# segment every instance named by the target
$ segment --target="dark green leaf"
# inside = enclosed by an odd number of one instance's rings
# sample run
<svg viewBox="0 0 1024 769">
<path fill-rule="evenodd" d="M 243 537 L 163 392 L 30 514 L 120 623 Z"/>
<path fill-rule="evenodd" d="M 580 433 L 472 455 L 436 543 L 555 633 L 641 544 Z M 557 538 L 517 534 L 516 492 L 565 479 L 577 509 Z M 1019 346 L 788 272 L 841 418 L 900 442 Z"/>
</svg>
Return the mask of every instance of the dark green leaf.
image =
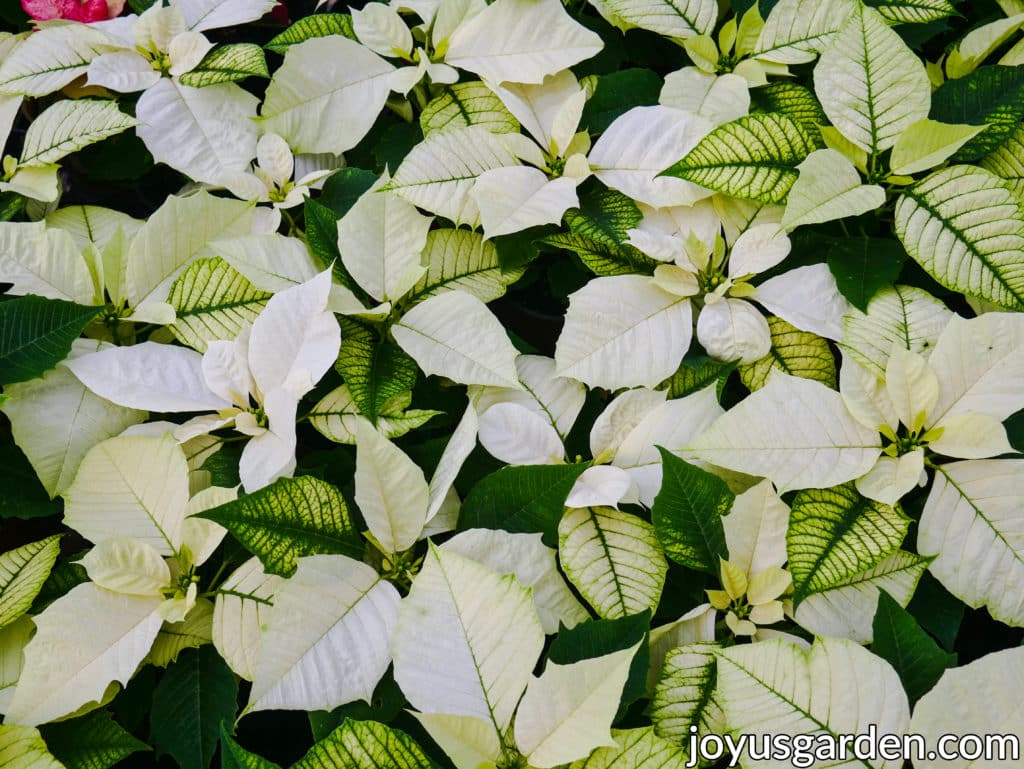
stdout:
<svg viewBox="0 0 1024 769">
<path fill-rule="evenodd" d="M 811 89 L 797 83 L 786 81 L 774 81 L 763 87 L 754 89 L 751 94 L 757 107 L 766 112 L 775 112 L 788 115 L 803 127 L 816 140 L 820 137 L 819 126 L 827 125 L 828 121 L 818 100 Z"/>
<path fill-rule="evenodd" d="M 220 726 L 223 721 L 233 722 L 237 711 L 238 684 L 234 674 L 211 644 L 195 649 L 184 650 L 167 670 L 154 691 L 151 715 L 151 739 L 159 755 L 171 755 L 182 769 L 208 769 L 220 738 Z"/>
<path fill-rule="evenodd" d="M 330 175 L 325 181 L 318 199 L 319 204 L 332 210 L 338 219 L 343 217 L 363 194 L 376 182 L 377 177 L 373 172 L 358 168 L 343 168 Z"/>
<path fill-rule="evenodd" d="M 727 557 L 727 549 L 722 518 L 731 508 L 735 497 L 723 480 L 681 459 L 662 447 L 657 447 L 662 457 L 663 481 L 652 508 L 652 522 L 667 556 L 683 566 L 716 575 L 720 567 L 719 558 Z"/>
<path fill-rule="evenodd" d="M 400 122 L 389 125 L 373 145 L 372 154 L 379 170 L 383 171 L 386 168 L 394 172 L 408 153 L 423 140 L 423 133 L 418 123 L 409 123 Z"/>
<path fill-rule="evenodd" d="M 540 250 L 538 244 L 545 235 L 556 228 L 546 225 L 539 227 L 535 227 L 515 233 L 494 238 L 491 242 L 495 245 L 502 270 L 508 272 L 524 268 L 539 255 Z"/>
<path fill-rule="evenodd" d="M 1024 67 L 993 66 L 980 67 L 964 77 L 947 81 L 933 93 L 930 118 L 946 123 L 978 125 L 988 124 L 989 128 L 967 142 L 951 158 L 952 162 L 974 161 L 994 151 L 1003 144 L 1024 117 Z"/>
<path fill-rule="evenodd" d="M 152 750 L 149 746 L 138 740 L 113 720 L 109 712 L 101 710 L 67 721 L 42 726 L 40 730 L 50 752 L 68 769 L 107 769 L 133 753 Z"/>
<path fill-rule="evenodd" d="M 594 240 L 583 236 L 566 233 L 560 233 L 547 237 L 542 241 L 546 244 L 567 250 L 577 254 L 585 265 L 597 276 L 607 276 L 631 274 L 652 274 L 658 262 L 648 257 L 631 245 L 616 246 Z"/>
<path fill-rule="evenodd" d="M 557 546 L 557 528 L 563 512 L 565 500 L 580 474 L 588 467 L 588 463 L 581 464 L 505 467 L 486 477 L 473 487 L 463 503 L 459 518 L 459 530 L 482 527 L 512 532 L 541 532 L 545 543 L 552 547 Z"/>
<path fill-rule="evenodd" d="M 662 85 L 661 78 L 653 71 L 649 69 L 633 68 L 598 76 L 595 91 L 585 106 L 580 123 L 581 128 L 588 128 L 591 133 L 602 133 L 617 118 L 634 107 L 657 105 Z"/>
<path fill-rule="evenodd" d="M 69 592 L 72 588 L 89 580 L 86 570 L 76 560 L 86 552 L 82 551 L 68 560 L 59 561 L 52 571 L 36 597 L 30 610 L 33 615 L 41 612 L 51 603 Z"/>
<path fill-rule="evenodd" d="M 934 685 L 942 675 L 945 669 L 957 666 L 957 655 L 944 652 L 905 609 L 884 590 L 880 588 L 878 604 L 873 622 L 873 636 L 872 651 L 889 662 L 900 676 L 912 705 Z"/>
<path fill-rule="evenodd" d="M 612 246 L 624 244 L 629 236 L 629 230 L 637 227 L 642 218 L 642 214 L 636 203 L 629 197 L 617 191 L 606 189 L 599 189 L 594 192 L 580 196 L 580 208 L 567 210 L 565 217 L 565 221 L 571 233 Z"/>
<path fill-rule="evenodd" d="M 840 291 L 852 304 L 863 312 L 867 312 L 867 305 L 880 289 L 895 282 L 907 257 L 906 251 L 898 241 L 890 238 L 860 238 L 836 238 L 831 240 L 827 254 L 827 263 Z"/>
<path fill-rule="evenodd" d="M 306 229 L 306 240 L 311 252 L 321 268 L 331 267 L 334 280 L 354 292 L 362 298 L 365 294 L 349 273 L 341 259 L 338 243 L 338 230 L 337 225 L 340 215 L 333 209 L 316 200 L 307 197 L 304 204 L 304 221 Z M 355 197 L 350 203 L 345 203 L 335 198 L 334 203 L 347 211 L 359 196 Z"/>
<path fill-rule="evenodd" d="M 59 499 L 51 500 L 22 451 L 12 443 L 0 445 L 0 488 L 4 489 L 0 497 L 0 518 L 36 518 L 59 514 L 62 506 Z"/>
<path fill-rule="evenodd" d="M 333 485 L 305 475 L 298 478 L 281 478 L 270 485 L 236 500 L 199 513 L 198 517 L 214 521 L 225 527 L 251 552 L 261 560 L 267 573 L 288 577 L 294 572 L 299 557 L 316 554 L 333 553 L 358 558 L 362 555 L 364 543 L 354 527 L 342 494 Z"/>
<path fill-rule="evenodd" d="M 637 614 L 613 619 L 602 619 L 586 621 L 571 628 L 561 627 L 548 652 L 548 661 L 562 666 L 620 651 L 640 643 L 639 648 L 632 661 L 629 673 L 621 697 L 619 712 L 620 717 L 629 706 L 645 694 L 647 673 L 650 662 L 650 655 L 646 637 L 650 629 L 651 614 L 649 610 Z"/>
<path fill-rule="evenodd" d="M 435 769 L 420 747 L 405 733 L 376 722 L 345 720 L 336 730 L 313 746 L 302 759 L 293 765 L 292 769 L 423 769 Z"/>
<path fill-rule="evenodd" d="M 101 307 L 88 307 L 65 301 L 29 295 L 0 303 L 0 384 L 11 384 L 36 378 L 66 358 L 71 349 L 72 343 L 101 311 Z"/>
<path fill-rule="evenodd" d="M 737 368 L 737 361 L 725 362 L 702 355 L 685 358 L 675 373 L 668 379 L 659 385 L 658 389 L 668 388 L 668 399 L 681 398 L 699 391 L 717 382 L 717 391 L 719 396 L 727 378 Z"/>
<path fill-rule="evenodd" d="M 281 769 L 278 765 L 244 749 L 231 737 L 224 723 L 220 724 L 221 769 Z"/>
<path fill-rule="evenodd" d="M 268 50 L 281 54 L 285 54 L 290 46 L 301 43 L 313 38 L 340 34 L 353 40 L 357 40 L 350 15 L 329 13 L 318 14 L 314 13 L 297 21 L 285 30 L 270 40 L 264 47 Z"/>
<path fill-rule="evenodd" d="M 965 605 L 948 591 L 936 578 L 926 571 L 918 584 L 907 610 L 915 617 L 919 624 L 935 637 L 948 652 L 953 650 L 965 613 Z"/>
<path fill-rule="evenodd" d="M 411 391 L 415 385 L 418 369 L 415 362 L 398 346 L 386 340 L 381 339 L 373 327 L 348 318 L 340 318 L 342 341 L 336 365 L 336 369 L 344 379 L 355 402 L 364 416 L 374 424 L 383 412 L 386 404 L 395 397 Z"/>
</svg>

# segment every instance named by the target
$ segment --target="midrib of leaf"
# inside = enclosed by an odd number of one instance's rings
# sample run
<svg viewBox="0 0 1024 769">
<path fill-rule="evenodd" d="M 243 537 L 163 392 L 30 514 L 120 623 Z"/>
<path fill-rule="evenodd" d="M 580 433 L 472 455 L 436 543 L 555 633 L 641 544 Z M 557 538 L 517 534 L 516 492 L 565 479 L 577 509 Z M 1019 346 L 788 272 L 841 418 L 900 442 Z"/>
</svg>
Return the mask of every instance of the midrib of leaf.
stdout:
<svg viewBox="0 0 1024 769">
<path fill-rule="evenodd" d="M 246 593 L 230 589 L 220 588 L 215 591 L 218 595 L 224 595 L 238 598 L 242 600 L 250 600 L 257 603 L 273 606 L 273 602 L 272 599 L 261 597 L 251 593 Z"/>
<path fill-rule="evenodd" d="M 615 339 L 633 330 L 682 303 L 690 300 L 690 297 L 679 297 L 676 301 L 664 306 L 645 316 L 635 321 L 632 325 L 618 333 L 613 339 L 607 340 L 600 344 L 598 348 L 588 353 L 582 357 L 574 361 L 570 366 L 576 366 L 596 355 L 601 352 L 608 346 L 613 343 Z"/>
<path fill-rule="evenodd" d="M 143 510 L 164 539 L 173 554 L 177 554 L 178 551 L 161 525 L 154 516 L 148 507 L 143 503 L 134 486 L 122 472 L 119 464 L 115 462 L 110 462 L 138 504 Z"/>
<path fill-rule="evenodd" d="M 437 563 L 459 622 L 459 626 L 472 662 L 488 713 L 492 725 L 500 743 L 502 743 L 502 730 L 496 719 L 490 698 L 490 694 L 483 680 L 480 664 L 477 659 L 476 651 L 470 641 L 469 634 L 464 621 L 461 608 L 456 598 L 450 578 L 444 567 L 441 558 L 436 558 Z"/>
<path fill-rule="evenodd" d="M 745 674 L 748 678 L 787 705 L 794 711 L 802 715 L 815 724 L 823 731 L 834 736 L 839 736 L 828 723 L 822 721 L 781 692 L 771 687 L 767 682 L 762 680 L 752 671 L 730 658 L 726 657 L 727 661 Z M 877 769 L 864 759 L 857 757 L 857 761 L 868 769 Z"/>
<path fill-rule="evenodd" d="M 871 69 L 867 35 L 867 26 L 864 16 L 864 5 L 858 1 L 856 12 L 859 16 L 859 23 L 863 54 L 861 62 L 865 75 L 866 105 L 868 112 L 867 116 L 869 123 L 872 160 L 877 153 L 878 140 L 877 128 L 873 90 Z"/>
<path fill-rule="evenodd" d="M 978 250 L 973 243 L 968 240 L 962 230 L 953 226 L 952 222 L 939 214 L 937 210 L 916 193 L 914 187 L 904 190 L 904 195 L 942 224 L 944 228 L 953 233 L 958 242 L 963 244 L 971 255 L 975 257 L 1007 292 L 1017 300 L 1019 305 L 1024 306 L 1024 296 L 1011 286 L 987 257 Z M 967 193 L 960 193 L 949 198 L 945 202 L 951 202 Z"/>
<path fill-rule="evenodd" d="M 603 552 L 611 573 L 615 587 L 616 595 L 624 617 L 629 614 L 621 582 L 606 538 L 603 530 L 594 511 L 593 507 L 587 507 L 588 511 L 589 519 L 594 527 L 598 541 Z"/>
<path fill-rule="evenodd" d="M 936 471 L 942 473 L 946 480 L 967 503 L 974 511 L 977 517 L 981 519 L 1012 555 L 1017 562 L 1024 565 L 1024 554 L 1018 551 L 1008 542 L 1003 534 L 995 525 L 974 502 L 972 498 L 964 491 L 960 485 L 956 483 L 944 469 L 942 465 L 936 465 Z"/>
<path fill-rule="evenodd" d="M 805 594 L 800 600 L 814 594 L 806 591 L 807 584 L 811 581 L 824 562 L 835 549 L 837 545 L 852 528 L 855 521 L 868 506 L 868 500 L 862 497 L 858 497 L 851 508 L 844 510 L 844 514 L 840 516 L 839 525 L 830 531 L 831 535 L 826 545 L 814 560 L 813 565 L 809 570 L 810 576 L 803 583 L 803 589 L 796 592 Z M 794 607 L 801 601 L 794 601 Z"/>
<path fill-rule="evenodd" d="M 406 330 L 415 333 L 439 346 L 448 350 L 459 358 L 471 362 L 473 365 L 478 366 L 501 379 L 507 381 L 500 373 L 472 358 L 460 351 L 456 349 L 446 342 L 417 329 L 400 322 L 397 325 Z"/>
<path fill-rule="evenodd" d="M 289 666 L 278 680 L 279 681 L 286 675 L 290 674 L 301 662 L 304 657 L 316 646 L 321 643 L 326 636 L 340 624 L 349 614 L 377 585 L 383 581 L 379 574 L 376 579 L 366 590 L 359 592 L 356 599 L 346 607 L 344 611 L 327 629 L 322 632 L 310 643 L 309 643 L 297 662 Z"/>
</svg>

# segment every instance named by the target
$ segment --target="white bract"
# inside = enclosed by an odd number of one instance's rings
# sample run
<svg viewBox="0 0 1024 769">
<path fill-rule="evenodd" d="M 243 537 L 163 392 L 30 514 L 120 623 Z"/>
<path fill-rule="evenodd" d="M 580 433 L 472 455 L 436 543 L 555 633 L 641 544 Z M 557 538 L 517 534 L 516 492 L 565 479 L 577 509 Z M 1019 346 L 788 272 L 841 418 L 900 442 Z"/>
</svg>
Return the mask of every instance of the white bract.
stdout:
<svg viewBox="0 0 1024 769">
<path fill-rule="evenodd" d="M 144 91 L 137 104 L 138 134 L 157 161 L 164 162 L 197 181 L 215 185 L 226 185 L 233 175 L 245 172 L 256 150 L 256 99 L 234 83 L 227 82 L 196 89 L 180 83 L 179 78 L 197 67 L 214 46 L 201 31 L 260 18 L 272 5 L 264 0 L 233 0 L 215 12 L 205 0 L 180 0 L 170 6 L 152 5 L 138 17 L 126 17 L 125 22 L 111 28 L 116 49 L 93 57 L 88 65 L 88 83 L 123 93 Z"/>
<path fill-rule="evenodd" d="M 261 136 L 256 146 L 256 162 L 251 173 L 241 174 L 231 180 L 228 186 L 234 194 L 243 199 L 272 204 L 275 211 L 273 222 L 279 224 L 280 216 L 275 209 L 290 209 L 302 204 L 312 189 L 319 189 L 330 174 L 344 160 L 335 156 L 307 156 L 301 159 L 311 159 L 314 167 L 299 176 L 296 172 L 296 158 L 284 140 L 276 134 L 268 133 Z M 276 231 L 276 224 L 267 225 L 268 230 Z"/>
<path fill-rule="evenodd" d="M 559 223 L 566 210 L 579 205 L 576 188 L 591 172 L 585 156 L 590 146 L 589 134 L 577 130 L 587 95 L 571 71 L 565 70 L 537 85 L 517 84 L 491 85 L 492 89 L 537 143 L 531 143 L 519 134 L 505 135 L 508 141 L 512 150 L 529 165 L 506 166 L 485 171 L 477 179 L 470 193 L 479 208 L 483 230 L 489 238 L 509 234 L 547 223 Z"/>
<path fill-rule="evenodd" d="M 65 522 L 95 544 L 80 562 L 91 579 L 73 589 L 33 618 L 38 632 L 25 648 L 25 662 L 6 715 L 6 722 L 33 725 L 57 719 L 91 704 L 102 703 L 128 681 L 147 655 L 163 624 L 183 621 L 196 604 L 197 584 L 196 568 L 212 555 L 226 533 L 218 524 L 187 517 L 235 498 L 236 490 L 211 487 L 189 496 L 189 468 L 181 447 L 170 435 L 156 436 L 119 436 L 100 443 L 87 453 L 75 482 L 66 490 Z"/>
<path fill-rule="evenodd" d="M 192 419 L 176 431 L 181 440 L 229 426 L 251 437 L 243 452 L 239 472 L 244 488 L 251 492 L 293 472 L 295 464 L 295 419 L 299 399 L 315 385 L 336 359 L 341 337 L 334 315 L 326 309 L 331 283 L 329 270 L 307 282 L 276 294 L 250 327 L 234 341 L 211 341 L 203 355 L 188 349 L 150 342 L 130 347 L 106 350 L 69 362 L 68 367 L 90 390 L 120 405 L 165 412 L 213 411 L 217 413 Z"/>
</svg>

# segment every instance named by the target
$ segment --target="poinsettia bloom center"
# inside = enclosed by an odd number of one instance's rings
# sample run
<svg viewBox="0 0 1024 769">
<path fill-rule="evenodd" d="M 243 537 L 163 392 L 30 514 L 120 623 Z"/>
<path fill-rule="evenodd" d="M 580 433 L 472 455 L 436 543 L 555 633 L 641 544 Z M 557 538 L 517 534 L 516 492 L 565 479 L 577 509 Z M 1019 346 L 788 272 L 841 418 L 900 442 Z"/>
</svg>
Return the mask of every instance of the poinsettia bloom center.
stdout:
<svg viewBox="0 0 1024 769">
<path fill-rule="evenodd" d="M 32 18 L 41 21 L 45 20 L 62 19 L 87 23 L 102 21 L 118 16 L 123 9 L 126 0 L 86 0 L 82 3 L 77 0 L 21 0 L 22 9 Z"/>
</svg>

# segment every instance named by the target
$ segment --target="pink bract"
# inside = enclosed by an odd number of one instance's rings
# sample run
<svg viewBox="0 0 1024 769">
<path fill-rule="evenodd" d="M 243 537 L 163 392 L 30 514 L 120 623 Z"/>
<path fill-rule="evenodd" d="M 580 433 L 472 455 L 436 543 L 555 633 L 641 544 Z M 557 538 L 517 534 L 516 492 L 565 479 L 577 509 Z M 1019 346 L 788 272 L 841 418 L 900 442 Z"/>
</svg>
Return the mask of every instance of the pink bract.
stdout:
<svg viewBox="0 0 1024 769">
<path fill-rule="evenodd" d="M 63 19 L 86 23 L 106 20 L 118 16 L 124 8 L 125 0 L 86 0 L 82 3 L 77 0 L 21 0 L 22 7 L 29 16 L 37 20 Z"/>
</svg>

